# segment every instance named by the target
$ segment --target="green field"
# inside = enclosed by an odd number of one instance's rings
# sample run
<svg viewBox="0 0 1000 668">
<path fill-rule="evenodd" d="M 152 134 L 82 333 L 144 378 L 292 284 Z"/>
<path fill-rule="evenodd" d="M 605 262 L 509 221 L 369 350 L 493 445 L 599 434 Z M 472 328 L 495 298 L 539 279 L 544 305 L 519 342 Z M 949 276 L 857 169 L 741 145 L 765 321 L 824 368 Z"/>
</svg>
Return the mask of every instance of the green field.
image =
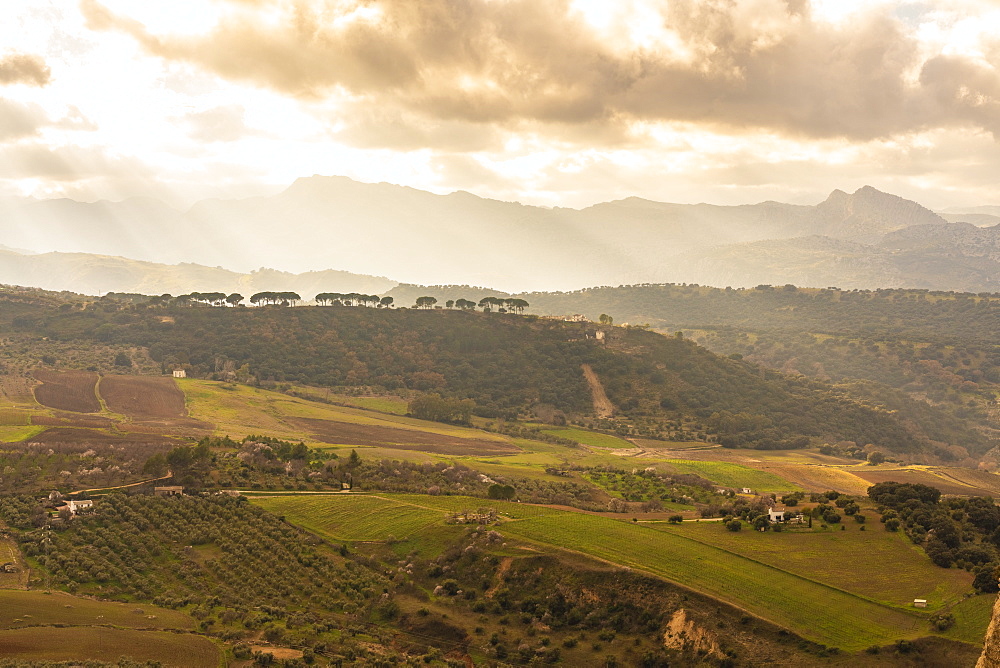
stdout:
<svg viewBox="0 0 1000 668">
<path fill-rule="evenodd" d="M 392 535 L 399 539 L 426 534 L 445 541 L 449 528 L 441 523 L 447 512 L 493 506 L 508 520 L 499 526 L 502 532 L 539 544 L 568 549 L 630 568 L 639 569 L 724 600 L 821 643 L 855 650 L 904 638 L 914 638 L 929 633 L 928 614 L 906 608 L 915 596 L 929 598 L 932 608 L 955 602 L 969 587 L 969 573 L 937 569 L 897 534 L 851 531 L 805 534 L 783 533 L 726 532 L 716 523 L 692 523 L 661 529 L 590 514 L 562 511 L 547 507 L 463 497 L 391 494 L 295 495 L 256 498 L 253 502 L 285 516 L 290 522 L 337 540 L 376 541 Z M 982 631 L 971 609 L 961 626 L 969 636 Z M 927 591 L 927 581 L 938 582 L 933 591 Z"/>
<path fill-rule="evenodd" d="M 38 591 L 0 590 L 0 628 L 7 629 L 36 625 L 53 625 L 57 624 L 74 626 L 97 625 L 110 625 L 119 627 L 191 630 L 195 628 L 195 620 L 185 613 L 146 604 L 128 604 L 99 601 L 58 592 L 49 593 Z"/>
<path fill-rule="evenodd" d="M 11 659 L 58 661 L 89 660 L 115 662 L 125 655 L 137 661 L 158 661 L 165 665 L 198 668 L 214 668 L 219 665 L 221 654 L 215 643 L 202 636 L 158 631 L 143 631 L 102 627 L 29 627 L 20 629 L 0 630 L 0 656 Z"/>
<path fill-rule="evenodd" d="M 631 449 L 637 447 L 634 443 L 612 435 L 576 428 L 566 427 L 568 428 L 551 428 L 542 430 L 543 433 L 563 438 L 570 439 L 582 444 L 594 447 L 621 449 Z"/>
<path fill-rule="evenodd" d="M 964 642 L 976 645 L 982 645 L 986 630 L 991 620 L 994 605 L 997 601 L 997 595 L 976 595 L 962 601 L 947 611 L 955 616 L 955 625 L 942 635 Z"/>
<path fill-rule="evenodd" d="M 344 396 L 337 399 L 347 403 L 365 409 L 400 415 L 405 415 L 408 411 L 408 403 L 404 400 L 396 398 L 386 397 L 354 397 Z"/>
<path fill-rule="evenodd" d="M 676 473 L 691 474 L 698 475 L 722 486 L 739 489 L 744 487 L 752 489 L 756 492 L 775 492 L 800 490 L 799 486 L 771 473 L 727 462 L 709 461 L 667 460 L 668 467 Z"/>
<path fill-rule="evenodd" d="M 8 408 L 0 408 L 0 426 L 26 426 L 31 424 L 31 411 Z"/>
<path fill-rule="evenodd" d="M 440 510 L 399 502 L 392 499 L 363 495 L 296 495 L 255 498 L 253 502 L 269 511 L 285 517 L 289 521 L 318 534 L 339 541 L 383 541 L 390 537 L 404 539 L 432 525 L 442 523 L 444 516 Z"/>
<path fill-rule="evenodd" d="M 43 431 L 46 427 L 38 426 L 0 426 L 0 442 L 10 443 L 23 441 L 32 437 Z"/>
<path fill-rule="evenodd" d="M 725 550 L 837 588 L 842 589 L 891 605 L 903 607 L 910 606 L 914 598 L 926 598 L 931 611 L 958 599 L 972 588 L 972 574 L 960 569 L 941 569 L 932 564 L 921 549 L 900 533 L 886 532 L 879 523 L 872 523 L 862 532 L 853 520 L 849 520 L 843 532 L 835 525 L 830 530 L 767 532 L 744 531 L 736 532 L 727 531 L 717 522 L 686 522 L 680 525 L 658 524 L 656 528 L 720 548 Z"/>
<path fill-rule="evenodd" d="M 559 513 L 503 524 L 502 531 L 537 543 L 570 549 L 624 566 L 648 572 L 728 602 L 792 630 L 810 640 L 848 650 L 856 650 L 902 638 L 914 638 L 928 634 L 928 624 L 923 616 L 882 605 L 834 588 L 681 536 L 638 525 L 580 513 Z"/>
</svg>

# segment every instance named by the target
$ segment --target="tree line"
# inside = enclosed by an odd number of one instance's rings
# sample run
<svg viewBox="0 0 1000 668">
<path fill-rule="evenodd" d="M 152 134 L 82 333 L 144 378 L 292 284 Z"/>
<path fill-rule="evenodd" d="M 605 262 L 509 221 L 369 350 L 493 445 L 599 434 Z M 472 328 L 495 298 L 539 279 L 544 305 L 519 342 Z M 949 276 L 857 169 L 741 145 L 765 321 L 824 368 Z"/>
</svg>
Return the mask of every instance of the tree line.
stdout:
<svg viewBox="0 0 1000 668">
<path fill-rule="evenodd" d="M 454 300 L 449 299 L 445 303 L 445 308 L 449 309 L 456 308 L 470 311 L 481 307 L 485 313 L 495 309 L 502 314 L 507 312 L 521 314 L 530 304 L 526 300 L 515 298 L 486 297 L 477 302 L 461 298 Z M 437 298 L 430 296 L 417 297 L 415 304 L 416 308 L 435 308 L 438 302 Z"/>
<path fill-rule="evenodd" d="M 192 292 L 176 296 L 165 294 L 150 297 L 146 303 L 151 306 L 185 306 L 200 304 L 218 307 L 239 307 L 245 299 L 240 293 L 226 294 L 222 292 Z M 314 299 L 319 306 L 361 306 L 379 308 L 393 308 L 395 299 L 390 296 L 369 295 L 358 293 L 321 292 L 317 294 Z M 456 308 L 470 311 L 480 308 L 485 312 L 493 311 L 520 314 L 530 305 L 526 300 L 514 298 L 486 297 L 477 302 L 465 299 L 449 300 L 445 301 L 445 308 L 449 309 Z M 287 291 L 264 291 L 253 294 L 248 301 L 255 306 L 275 305 L 286 306 L 294 306 L 303 299 L 298 293 Z M 435 308 L 438 302 L 437 298 L 430 296 L 423 296 L 416 299 L 414 308 L 426 309 Z"/>
</svg>

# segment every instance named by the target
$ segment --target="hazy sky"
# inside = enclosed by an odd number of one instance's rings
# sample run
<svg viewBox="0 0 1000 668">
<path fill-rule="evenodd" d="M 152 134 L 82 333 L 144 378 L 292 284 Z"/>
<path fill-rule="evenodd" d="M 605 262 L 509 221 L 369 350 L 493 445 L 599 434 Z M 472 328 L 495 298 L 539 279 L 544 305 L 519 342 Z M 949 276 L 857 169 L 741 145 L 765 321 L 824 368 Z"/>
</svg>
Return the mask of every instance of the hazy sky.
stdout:
<svg viewBox="0 0 1000 668">
<path fill-rule="evenodd" d="M 178 202 L 276 191 L 301 175 L 326 174 L 408 185 L 441 193 L 461 189 L 499 199 L 575 207 L 634 194 L 663 201 L 741 203 L 771 199 L 814 204 L 834 188 L 852 191 L 865 183 L 936 207 L 1000 203 L 1000 0 L 881 2 L 877 0 L 302 0 L 5 0 L 0 33 L 0 194 L 119 199 L 135 195 L 172 196 Z"/>
</svg>

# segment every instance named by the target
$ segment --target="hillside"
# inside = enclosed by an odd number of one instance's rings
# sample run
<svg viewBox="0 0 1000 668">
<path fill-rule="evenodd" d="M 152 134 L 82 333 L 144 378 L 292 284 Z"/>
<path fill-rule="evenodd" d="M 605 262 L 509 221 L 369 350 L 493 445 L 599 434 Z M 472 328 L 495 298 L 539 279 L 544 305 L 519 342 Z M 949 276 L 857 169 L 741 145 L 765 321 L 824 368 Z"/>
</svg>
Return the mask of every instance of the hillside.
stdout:
<svg viewBox="0 0 1000 668">
<path fill-rule="evenodd" d="M 846 441 L 902 453 L 955 457 L 945 444 L 961 442 L 970 453 L 982 453 L 992 447 L 987 439 L 946 415 L 903 401 L 896 409 L 902 417 L 855 400 L 842 391 L 819 382 L 787 377 L 739 360 L 720 357 L 690 341 L 633 328 L 600 327 L 604 339 L 597 341 L 595 325 L 496 313 L 349 307 L 260 308 L 156 307 L 103 300 L 85 307 L 20 306 L 11 328 L 23 336 L 43 336 L 69 350 L 98 344 L 140 351 L 164 370 L 183 366 L 195 375 L 273 383 L 292 381 L 330 387 L 367 387 L 440 393 L 448 397 L 473 400 L 477 416 L 510 417 L 553 408 L 578 421 L 605 424 L 624 433 L 655 438 L 682 432 L 706 434 L 726 445 L 773 449 Z M 617 414 L 611 419 L 594 415 L 592 391 L 581 370 L 585 364 L 592 369 Z"/>
<path fill-rule="evenodd" d="M 998 516 L 993 501 L 967 496 L 1000 496 L 1000 477 L 967 469 L 866 463 L 811 448 L 775 451 L 722 447 L 695 424 L 704 401 L 736 401 L 736 393 L 785 434 L 812 424 L 836 429 L 838 415 L 871 433 L 888 428 L 884 412 L 864 410 L 818 383 L 791 382 L 745 363 L 717 357 L 688 341 L 634 329 L 606 328 L 608 344 L 570 338 L 588 326 L 497 314 L 351 308 L 153 309 L 103 299 L 90 310 L 60 310 L 60 295 L 20 293 L 19 328 L 40 317 L 64 337 L 58 341 L 6 328 L 0 380 L 0 515 L 13 539 L 0 538 L 0 554 L 32 569 L 26 583 L 127 602 L 131 611 L 156 603 L 198 621 L 189 643 L 218 643 L 237 658 L 259 651 L 332 663 L 452 666 L 467 661 L 594 663 L 686 665 L 702 660 L 806 666 L 951 665 L 974 656 L 988 619 L 990 596 L 967 596 L 997 559 L 992 535 L 981 530 Z M 568 413 L 569 425 L 547 424 L 537 415 L 502 421 L 472 416 L 471 425 L 444 424 L 405 415 L 425 393 L 399 386 L 395 394 L 370 386 L 313 387 L 286 382 L 234 383 L 226 360 L 218 358 L 201 370 L 221 381 L 134 374 L 107 356 L 100 374 L 36 359 L 52 350 L 77 365 L 76 351 L 113 345 L 146 364 L 143 348 L 87 339 L 81 315 L 114 327 L 115 338 L 133 329 L 217 330 L 207 349 L 233 339 L 233 329 L 295 342 L 252 349 L 297 374 L 306 370 L 288 363 L 300 345 L 316 356 L 329 348 L 305 323 L 316 322 L 348 345 L 336 353 L 362 360 L 374 344 L 401 347 L 391 317 L 406 325 L 406 353 L 437 360 L 447 396 L 481 362 L 513 375 L 518 365 L 575 366 L 583 354 L 616 400 L 647 391 L 658 372 L 678 391 L 674 408 L 658 407 L 676 430 L 663 441 L 585 429 L 592 416 Z M 962 525 L 956 567 L 944 570 L 913 546 L 930 520 L 921 512 L 898 533 L 878 521 L 882 511 L 863 495 L 879 479 L 931 484 L 957 498 L 933 510 Z M 29 596 L 0 613 L 0 639 L 17 638 L 22 657 L 39 657 L 46 640 L 77 659 L 95 628 L 73 616 L 77 603 L 51 611 Z M 732 517 L 747 530 L 772 501 L 771 494 L 811 519 L 770 532 L 736 531 L 706 519 Z M 466 349 L 467 366 L 456 376 L 439 336 L 459 319 L 461 330 L 506 353 L 492 357 Z M 94 511 L 69 518 L 47 499 L 52 488 L 95 498 Z M 167 661 L 177 649 L 149 641 L 140 655 Z M 652 417 L 627 409 L 601 427 L 620 426 Z M 182 485 L 189 497 L 157 498 L 151 486 Z M 122 631 L 122 646 L 142 643 L 151 633 Z M 278 332 L 282 317 L 298 324 L 301 338 Z M 915 611 L 908 604 L 916 595 L 929 598 L 929 611 Z M 43 637 L 41 623 L 70 623 Z M 214 492 L 241 489 L 244 499 Z M 731 426 L 751 416 L 731 415 Z"/>
<path fill-rule="evenodd" d="M 556 313 L 582 313 L 593 319 L 606 312 L 618 322 L 646 323 L 667 333 L 679 330 L 720 354 L 740 356 L 778 370 L 848 385 L 848 392 L 900 410 L 899 393 L 952 414 L 952 418 L 994 436 L 998 427 L 994 401 L 1000 386 L 1000 353 L 993 335 L 1000 325 L 1000 304 L 995 295 L 904 290 L 856 291 L 763 286 L 752 289 L 720 289 L 694 285 L 650 285 L 592 289 L 568 293 L 521 294 L 538 310 Z M 909 411 L 913 420 L 924 420 L 922 409 Z M 436 289 L 422 288 L 429 294 L 439 294 Z M 400 285 L 393 293 L 398 294 L 408 288 Z"/>
<path fill-rule="evenodd" d="M 367 276 L 334 270 L 311 271 L 297 274 L 264 268 L 245 273 L 190 263 L 164 264 L 112 256 L 83 253 L 63 253 L 57 252 L 30 254 L 0 248 L 0 283 L 29 286 L 51 290 L 69 290 L 85 294 L 101 294 L 112 292 L 157 295 L 166 293 L 176 295 L 199 291 L 219 291 L 244 293 L 248 296 L 256 292 L 267 290 L 292 291 L 311 296 L 334 287 L 344 292 L 382 293 L 395 286 L 396 282 L 381 277 Z"/>
</svg>

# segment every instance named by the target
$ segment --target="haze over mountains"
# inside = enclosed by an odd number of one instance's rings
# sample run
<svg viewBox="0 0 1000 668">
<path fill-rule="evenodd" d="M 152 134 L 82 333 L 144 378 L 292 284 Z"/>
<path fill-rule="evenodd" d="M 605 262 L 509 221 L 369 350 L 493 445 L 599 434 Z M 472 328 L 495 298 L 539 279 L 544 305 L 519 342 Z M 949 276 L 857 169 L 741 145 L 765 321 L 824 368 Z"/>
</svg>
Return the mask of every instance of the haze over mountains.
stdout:
<svg viewBox="0 0 1000 668">
<path fill-rule="evenodd" d="M 907 287 L 978 292 L 1000 290 L 1000 218 L 996 207 L 980 207 L 937 214 L 913 202 L 865 186 L 852 194 L 837 190 L 815 207 L 771 202 L 738 206 L 668 204 L 633 197 L 581 209 L 545 208 L 481 198 L 465 192 L 438 195 L 398 185 L 360 183 L 344 177 L 303 177 L 277 195 L 235 200 L 204 200 L 181 212 L 155 199 L 136 198 L 118 202 L 81 203 L 70 200 L 7 199 L 0 202 L 0 282 L 85 292 L 181 293 L 196 290 L 295 290 L 306 296 L 325 290 L 383 293 L 398 283 L 482 285 L 511 292 L 578 289 L 585 286 L 664 282 L 686 282 L 735 287 L 764 283 L 847 288 Z M 26 254 L 21 248 L 59 253 Z"/>
</svg>

